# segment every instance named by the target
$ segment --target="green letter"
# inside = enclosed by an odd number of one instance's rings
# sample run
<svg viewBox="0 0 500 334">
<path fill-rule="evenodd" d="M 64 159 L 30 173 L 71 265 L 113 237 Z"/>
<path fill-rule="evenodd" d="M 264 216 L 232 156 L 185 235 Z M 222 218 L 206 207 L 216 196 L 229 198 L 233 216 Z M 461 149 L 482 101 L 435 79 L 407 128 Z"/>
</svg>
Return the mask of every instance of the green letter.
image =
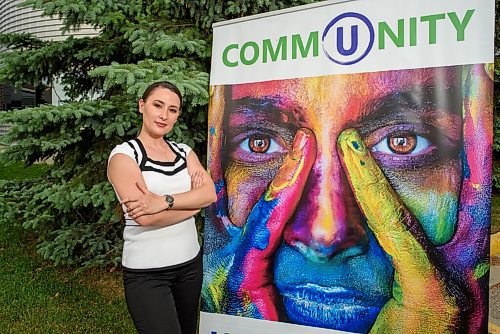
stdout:
<svg viewBox="0 0 500 334">
<path fill-rule="evenodd" d="M 300 34 L 292 35 L 292 59 L 297 59 L 297 47 L 299 50 L 302 58 L 306 58 L 309 52 L 310 48 L 312 44 L 313 50 L 313 57 L 318 57 L 318 31 L 312 31 L 309 35 L 305 49 L 301 38 Z"/>
<path fill-rule="evenodd" d="M 436 44 L 436 21 L 439 20 L 444 19 L 446 18 L 445 14 L 437 14 L 433 15 L 423 16 L 421 18 L 421 22 L 429 22 L 429 44 Z"/>
<path fill-rule="evenodd" d="M 379 36 L 378 35 L 379 42 L 379 49 L 385 49 L 385 36 L 384 32 L 386 32 L 394 44 L 398 47 L 403 47 L 404 45 L 404 19 L 399 19 L 398 22 L 398 35 L 396 36 L 392 30 L 386 22 L 379 22 L 379 30 L 378 28 Z"/>
<path fill-rule="evenodd" d="M 269 52 L 271 59 L 274 63 L 277 59 L 281 48 L 281 60 L 286 60 L 287 58 L 287 43 L 286 36 L 283 36 L 279 38 L 276 48 L 276 50 L 273 50 L 272 44 L 270 39 L 263 40 L 263 63 L 267 63 L 267 58 Z"/>
<path fill-rule="evenodd" d="M 457 32 L 457 41 L 464 41 L 465 29 L 469 22 L 475 10 L 471 9 L 466 12 L 466 13 L 461 23 L 459 19 L 458 20 L 457 14 L 454 12 L 447 13 L 455 28 Z"/>
<path fill-rule="evenodd" d="M 236 44 L 229 44 L 224 50 L 222 56 L 223 63 L 228 67 L 234 67 L 238 66 L 238 62 L 237 61 L 233 62 L 230 62 L 227 57 L 230 50 L 233 49 L 238 49 L 238 45 Z"/>
<path fill-rule="evenodd" d="M 241 62 L 245 65 L 250 65 L 254 64 L 257 60 L 259 55 L 259 49 L 257 43 L 256 43 L 252 41 L 251 41 L 244 43 L 240 51 L 240 58 Z M 245 57 L 245 52 L 248 47 L 250 47 L 254 49 L 254 53 L 253 58 L 249 59 L 248 61 Z"/>
<path fill-rule="evenodd" d="M 415 46 L 417 43 L 417 33 L 416 24 L 417 22 L 416 17 L 411 17 L 410 20 L 410 46 Z"/>
</svg>

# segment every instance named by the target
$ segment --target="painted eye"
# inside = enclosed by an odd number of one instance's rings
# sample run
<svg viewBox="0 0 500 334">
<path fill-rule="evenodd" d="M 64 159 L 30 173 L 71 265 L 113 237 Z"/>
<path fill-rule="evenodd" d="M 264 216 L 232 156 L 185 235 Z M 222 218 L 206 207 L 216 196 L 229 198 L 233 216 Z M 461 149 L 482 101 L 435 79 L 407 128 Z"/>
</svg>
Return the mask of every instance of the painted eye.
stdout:
<svg viewBox="0 0 500 334">
<path fill-rule="evenodd" d="M 388 136 L 384 138 L 378 143 L 372 147 L 371 152 L 379 152 L 387 154 L 396 154 L 401 155 L 416 154 L 426 149 L 431 146 L 430 141 L 423 137 L 415 134 L 409 133 L 405 133 L 401 134 Z"/>
<path fill-rule="evenodd" d="M 251 151 L 255 153 L 266 153 L 269 148 L 271 141 L 269 138 L 265 137 L 261 138 L 253 136 L 249 138 L 248 146 Z"/>
<path fill-rule="evenodd" d="M 267 136 L 259 135 L 253 135 L 240 142 L 242 143 L 238 146 L 242 149 L 248 152 L 256 153 L 261 154 L 279 152 L 280 148 L 276 141 Z"/>
</svg>

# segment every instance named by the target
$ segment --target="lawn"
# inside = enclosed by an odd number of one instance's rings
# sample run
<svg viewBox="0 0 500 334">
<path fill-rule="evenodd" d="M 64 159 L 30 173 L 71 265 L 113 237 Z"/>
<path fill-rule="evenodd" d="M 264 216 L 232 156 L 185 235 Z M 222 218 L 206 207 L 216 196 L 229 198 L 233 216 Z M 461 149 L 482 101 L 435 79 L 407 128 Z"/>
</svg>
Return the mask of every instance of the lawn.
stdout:
<svg viewBox="0 0 500 334">
<path fill-rule="evenodd" d="M 0 165 L 0 179 L 6 180 L 23 179 L 36 177 L 42 174 L 47 171 L 50 167 L 46 164 L 35 164 L 29 167 L 24 167 L 24 163 L 17 163 L 12 165 L 6 166 Z"/>
<path fill-rule="evenodd" d="M 35 252 L 36 239 L 18 225 L 1 222 L 0 227 L 0 275 L 1 279 L 0 290 L 0 332 L 7 333 L 135 333 L 134 328 L 127 311 L 123 295 L 120 272 L 110 272 L 106 270 L 77 271 L 73 268 L 54 267 L 51 263 L 42 260 Z M 36 177 L 48 169 L 48 165 L 40 164 L 27 168 L 17 165 L 7 167 L 0 167 L 0 179 L 14 179 Z"/>
<path fill-rule="evenodd" d="M 35 245 L 35 240 L 19 227 L 0 224 L 0 276 L 2 280 L 0 287 L 0 326 L 2 332 L 13 333 L 135 333 L 124 302 L 120 276 L 118 272 L 111 273 L 103 270 L 97 270 L 82 272 L 76 272 L 72 269 L 56 267 L 40 259 L 34 251 Z"/>
</svg>

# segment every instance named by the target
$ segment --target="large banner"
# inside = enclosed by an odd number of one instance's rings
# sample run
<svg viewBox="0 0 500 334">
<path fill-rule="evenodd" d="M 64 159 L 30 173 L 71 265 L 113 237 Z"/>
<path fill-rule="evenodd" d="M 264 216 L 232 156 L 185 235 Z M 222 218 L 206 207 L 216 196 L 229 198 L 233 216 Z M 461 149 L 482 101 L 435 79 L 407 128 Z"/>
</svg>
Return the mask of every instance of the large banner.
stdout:
<svg viewBox="0 0 500 334">
<path fill-rule="evenodd" d="M 486 333 L 488 308 L 489 238 L 491 194 L 494 1 L 438 0 L 362 0 L 327 2 L 216 24 L 214 28 L 209 120 L 209 170 L 216 184 L 218 201 L 207 210 L 204 240 L 204 277 L 200 334 L 306 333 L 311 334 L 348 332 L 415 333 Z"/>
</svg>

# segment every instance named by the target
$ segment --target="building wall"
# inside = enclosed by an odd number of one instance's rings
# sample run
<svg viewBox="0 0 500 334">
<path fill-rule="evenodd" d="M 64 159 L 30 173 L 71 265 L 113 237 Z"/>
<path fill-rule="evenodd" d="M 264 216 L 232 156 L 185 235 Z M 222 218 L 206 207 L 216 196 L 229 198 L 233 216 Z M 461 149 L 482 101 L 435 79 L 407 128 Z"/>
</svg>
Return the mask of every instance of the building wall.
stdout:
<svg viewBox="0 0 500 334">
<path fill-rule="evenodd" d="M 60 21 L 57 17 L 53 18 L 41 16 L 42 12 L 33 10 L 30 8 L 19 8 L 18 5 L 23 1 L 19 0 L 0 0 L 0 34 L 5 33 L 20 33 L 24 32 L 32 34 L 40 39 L 56 41 L 63 40 L 69 35 L 78 36 L 89 36 L 96 35 L 98 32 L 89 26 L 83 26 L 77 31 L 68 32 L 63 36 L 61 32 L 62 25 Z"/>
<path fill-rule="evenodd" d="M 81 37 L 98 35 L 98 31 L 87 25 L 82 26 L 78 31 L 67 32 L 63 36 L 61 31 L 62 25 L 59 18 L 42 17 L 42 11 L 32 9 L 28 7 L 21 8 L 17 6 L 23 1 L 19 0 L 0 0 L 0 34 L 11 33 L 29 33 L 43 40 L 52 41 L 61 41 L 65 39 L 69 36 Z M 17 106 L 17 102 L 24 99 L 13 98 L 20 94 L 25 94 L 24 90 L 14 89 L 8 85 L 0 85 L 0 110 L 7 110 L 17 108 L 29 107 L 30 105 Z M 54 105 L 60 105 L 60 99 L 66 98 L 62 87 L 59 83 L 56 77 L 52 84 L 51 91 L 52 97 L 50 102 Z"/>
</svg>

